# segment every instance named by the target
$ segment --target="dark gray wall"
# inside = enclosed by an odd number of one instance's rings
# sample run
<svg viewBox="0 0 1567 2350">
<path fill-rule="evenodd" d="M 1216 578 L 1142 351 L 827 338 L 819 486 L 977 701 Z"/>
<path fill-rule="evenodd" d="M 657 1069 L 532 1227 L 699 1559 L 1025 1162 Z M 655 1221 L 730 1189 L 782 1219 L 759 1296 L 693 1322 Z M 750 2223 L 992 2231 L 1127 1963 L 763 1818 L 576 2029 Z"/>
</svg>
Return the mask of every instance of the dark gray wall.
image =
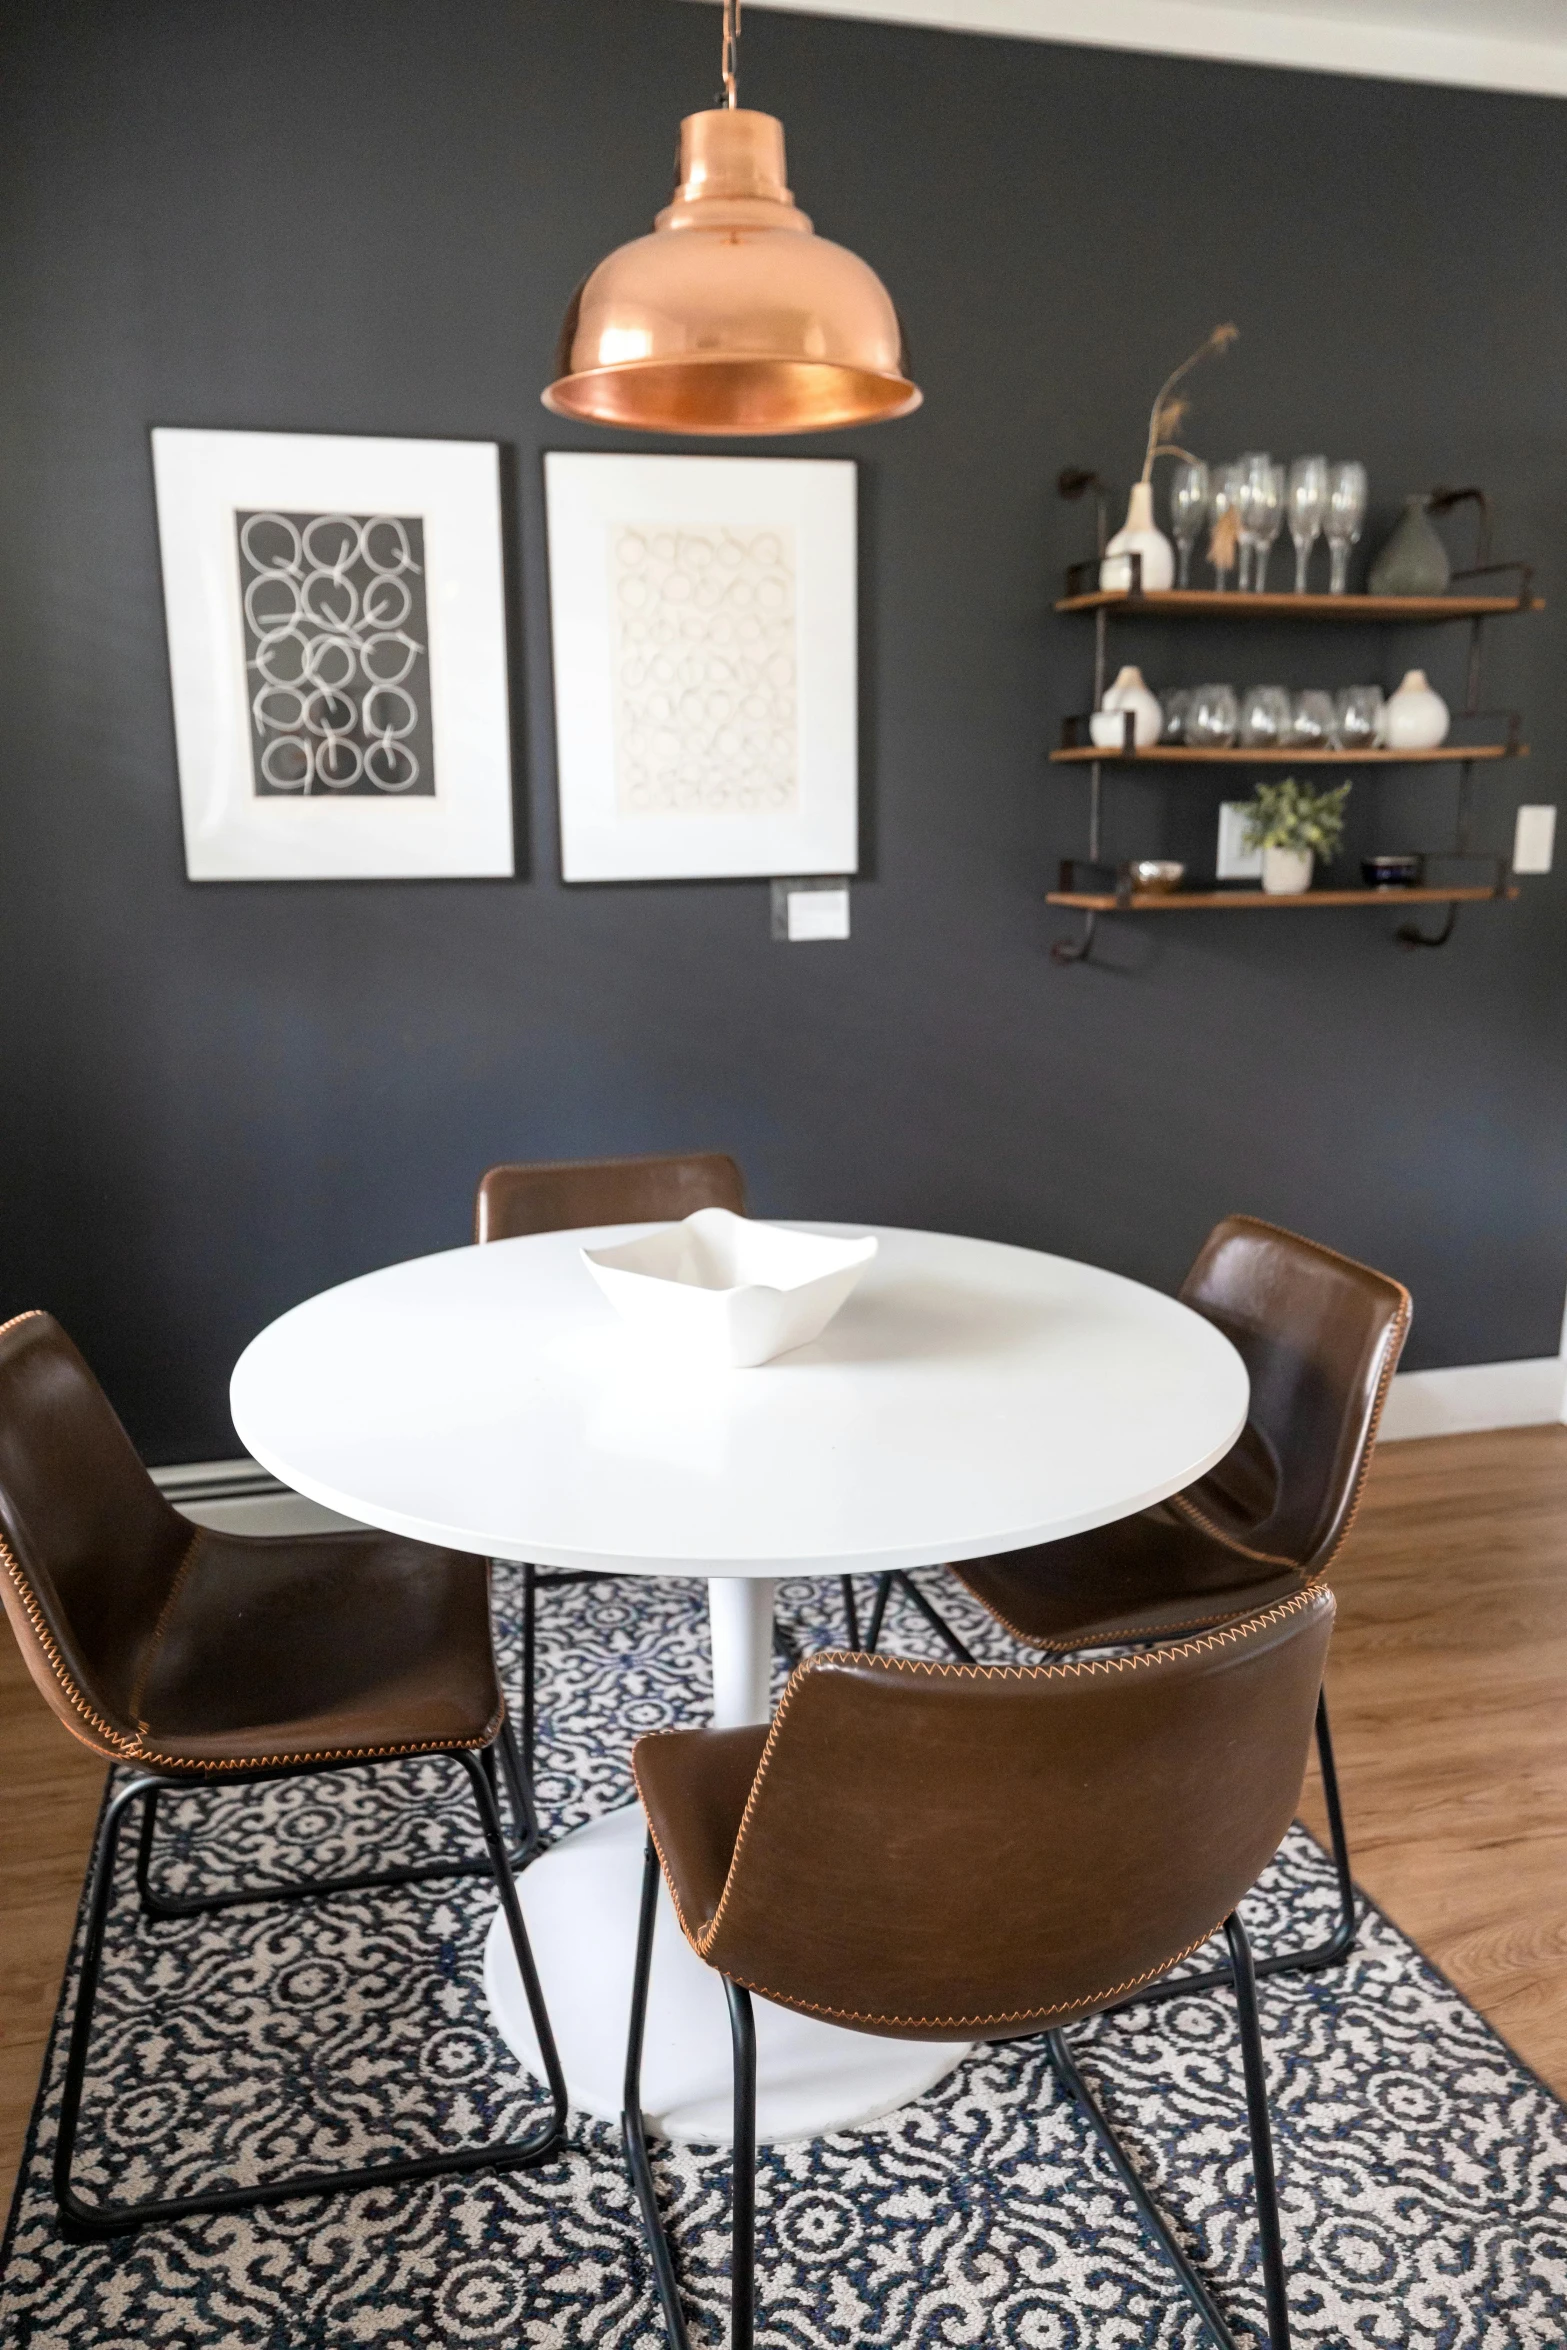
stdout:
<svg viewBox="0 0 1567 2350">
<path fill-rule="evenodd" d="M 565 890 L 558 877 L 539 451 L 634 444 L 558 425 L 538 405 L 562 308 L 580 274 L 664 200 L 677 118 L 711 97 L 717 18 L 680 0 L 11 0 L 0 63 L 3 681 L 0 701 L 0 914 L 7 1111 L 0 1307 L 47 1303 L 73 1328 L 153 1459 L 232 1452 L 225 1377 L 246 1338 L 288 1303 L 367 1267 L 464 1239 L 474 1178 L 493 1159 L 723 1143 L 741 1154 L 763 1212 L 925 1223 L 1049 1246 L 1172 1285 L 1213 1217 L 1241 1204 L 1390 1268 L 1415 1290 L 1414 1365 L 1553 1353 L 1567 1265 L 1562 880 L 1531 883 L 1516 910 L 1472 909 L 1440 955 L 1395 950 L 1391 915 L 1222 916 L 1119 925 L 1110 970 L 1054 970 L 1043 898 L 1058 855 L 1081 848 L 1082 786 L 1041 764 L 1064 711 L 1084 706 L 1090 634 L 1049 607 L 1089 524 L 1050 488 L 1063 461 L 1131 477 L 1156 380 L 1216 319 L 1234 316 L 1244 340 L 1197 384 L 1196 445 L 1361 454 L 1371 468 L 1377 537 L 1407 488 L 1479 478 L 1496 496 L 1505 550 L 1536 554 L 1552 613 L 1494 631 L 1493 698 L 1527 708 L 1534 761 L 1482 783 L 1487 838 L 1505 845 L 1518 797 L 1554 799 L 1567 726 L 1557 556 L 1567 502 L 1567 116 L 1557 103 L 752 13 L 743 94 L 787 120 L 793 183 L 823 230 L 865 252 L 896 291 L 928 402 L 915 420 L 811 445 L 862 461 L 866 871 L 848 947 L 771 944 L 763 883 Z M 520 877 L 512 883 L 190 886 L 183 873 L 147 432 L 156 423 L 495 438 L 515 453 Z M 1395 676 L 1419 657 L 1456 689 L 1462 639 L 1266 632 L 1140 640 L 1151 679 Z M 1209 856 L 1217 783 L 1115 786 L 1111 848 Z M 1440 840 L 1453 790 L 1442 776 L 1361 785 L 1353 847 Z"/>
</svg>

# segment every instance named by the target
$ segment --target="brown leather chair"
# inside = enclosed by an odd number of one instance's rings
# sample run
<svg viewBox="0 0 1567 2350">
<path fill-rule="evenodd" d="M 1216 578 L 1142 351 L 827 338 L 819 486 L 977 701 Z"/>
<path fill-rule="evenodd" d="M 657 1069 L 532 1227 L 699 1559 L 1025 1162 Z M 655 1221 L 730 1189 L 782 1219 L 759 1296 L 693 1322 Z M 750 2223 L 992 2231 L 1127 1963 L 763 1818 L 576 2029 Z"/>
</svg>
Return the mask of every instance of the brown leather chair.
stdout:
<svg viewBox="0 0 1567 2350">
<path fill-rule="evenodd" d="M 1252 1387 L 1247 1424 L 1235 1447 L 1214 1470 L 1161 1507 L 1069 1539 L 956 1568 L 964 1585 L 1026 1646 L 1056 1653 L 1165 1639 L 1223 1624 L 1319 1584 L 1347 1536 L 1364 1486 L 1380 1416 L 1410 1322 L 1410 1295 L 1395 1279 L 1249 1215 L 1235 1215 L 1215 1226 L 1181 1288 L 1180 1297 L 1224 1332 L 1244 1359 Z M 1342 1960 L 1354 1942 L 1355 1899 L 1324 1698 L 1318 1706 L 1316 1733 L 1339 1892 L 1340 1916 L 1332 1935 L 1310 1948 L 1271 1954 L 1257 1962 L 1259 1973 L 1318 1968 Z M 924 1604 L 956 1653 L 969 1654 L 957 1636 Z M 881 1593 L 869 1643 L 879 1634 Z"/>
<path fill-rule="evenodd" d="M 1139 1996 L 1223 1926 L 1237 1996 L 1272 2350 L 1287 2350 L 1289 2330 L 1255 1986 L 1238 1904 L 1276 1852 L 1297 1804 L 1334 1611 L 1332 1593 L 1313 1586 L 1238 1624 L 1125 1658 L 1043 1666 L 969 1667 L 820 1651 L 797 1669 L 770 1727 L 666 1732 L 638 1740 L 632 1759 L 649 1829 L 627 2059 L 624 2134 L 671 2340 L 686 2350 L 685 2324 L 649 2165 L 639 2072 L 660 1863 L 686 1940 L 724 1978 L 733 2029 L 735 2097 L 731 2344 L 751 2350 L 754 2297 L 755 2058 L 750 1993 L 855 2030 L 896 2038 L 1004 2040 L 1043 2033 L 1057 2077 L 1100 2138 L 1187 2294 L 1222 2345 L 1236 2344 L 1212 2294 L 1156 2211 L 1068 2050 L 1063 2028 Z"/>
<path fill-rule="evenodd" d="M 527 1847 L 537 1841 L 531 1806 L 494 1665 L 484 1562 L 373 1532 L 251 1539 L 197 1529 L 162 1498 L 81 1356 L 52 1317 L 35 1311 L 0 1326 L 0 1580 L 11 1625 L 33 1678 L 66 1729 L 120 1770 L 111 1783 L 91 1866 L 84 1951 L 60 2106 L 54 2180 L 64 2231 L 73 2239 L 127 2234 L 149 2223 L 486 2168 L 510 2169 L 542 2162 L 560 2144 L 567 2095 L 517 1899 L 499 1804 L 496 1754 Z M 83 2202 L 70 2180 L 119 1836 L 128 1811 L 143 1810 L 138 1872 L 145 1908 L 163 1917 L 467 1874 L 494 1875 L 548 2073 L 553 2112 L 528 2135 L 507 2142 L 142 2202 Z M 411 1755 L 445 1755 L 464 1767 L 477 1805 L 486 1857 L 191 1899 L 163 1899 L 149 1879 L 153 1821 L 158 1794 L 339 1770 Z"/>
</svg>

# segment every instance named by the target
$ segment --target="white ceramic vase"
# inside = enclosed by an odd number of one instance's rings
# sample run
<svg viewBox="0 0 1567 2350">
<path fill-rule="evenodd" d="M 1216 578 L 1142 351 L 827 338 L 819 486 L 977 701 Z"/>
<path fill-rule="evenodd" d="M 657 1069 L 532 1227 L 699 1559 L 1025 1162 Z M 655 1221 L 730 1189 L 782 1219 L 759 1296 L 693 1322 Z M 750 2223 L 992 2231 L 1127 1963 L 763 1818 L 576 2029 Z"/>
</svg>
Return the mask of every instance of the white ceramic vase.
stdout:
<svg viewBox="0 0 1567 2350">
<path fill-rule="evenodd" d="M 1141 558 L 1141 589 L 1147 593 L 1170 589 L 1175 578 L 1175 554 L 1171 542 L 1154 523 L 1152 485 L 1141 481 L 1131 489 L 1126 523 L 1110 540 L 1100 567 L 1100 587 L 1105 590 L 1128 591 L 1132 585 L 1132 566 L 1128 558 L 1135 551 Z"/>
<path fill-rule="evenodd" d="M 1146 684 L 1139 667 L 1126 664 L 1102 698 L 1101 713 L 1111 720 L 1111 725 L 1091 727 L 1091 732 L 1098 747 L 1119 748 L 1124 741 L 1124 717 L 1128 712 L 1133 716 L 1135 745 L 1139 750 L 1150 748 L 1160 741 L 1163 730 L 1163 710 L 1157 698 Z"/>
<path fill-rule="evenodd" d="M 1265 847 L 1262 852 L 1262 889 L 1269 895 L 1300 895 L 1310 890 L 1315 854 L 1309 849 L 1276 847 Z"/>
<path fill-rule="evenodd" d="M 1412 670 L 1405 675 L 1399 687 L 1383 705 L 1383 740 L 1388 748 L 1403 751 L 1417 751 L 1436 748 L 1445 741 L 1451 723 L 1448 707 L 1440 695 L 1431 687 L 1423 670 Z"/>
</svg>

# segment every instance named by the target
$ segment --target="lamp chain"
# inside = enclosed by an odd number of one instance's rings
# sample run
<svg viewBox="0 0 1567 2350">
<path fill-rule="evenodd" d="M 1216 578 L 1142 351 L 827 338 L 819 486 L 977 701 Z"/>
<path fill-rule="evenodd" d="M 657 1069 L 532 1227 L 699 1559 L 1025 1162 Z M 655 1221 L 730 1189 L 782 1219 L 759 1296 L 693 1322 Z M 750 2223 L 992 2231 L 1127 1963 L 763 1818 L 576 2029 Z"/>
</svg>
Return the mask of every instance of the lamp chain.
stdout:
<svg viewBox="0 0 1567 2350">
<path fill-rule="evenodd" d="M 737 107 L 738 47 L 741 29 L 742 0 L 724 0 L 723 18 L 722 77 L 725 107 L 733 109 Z"/>
</svg>

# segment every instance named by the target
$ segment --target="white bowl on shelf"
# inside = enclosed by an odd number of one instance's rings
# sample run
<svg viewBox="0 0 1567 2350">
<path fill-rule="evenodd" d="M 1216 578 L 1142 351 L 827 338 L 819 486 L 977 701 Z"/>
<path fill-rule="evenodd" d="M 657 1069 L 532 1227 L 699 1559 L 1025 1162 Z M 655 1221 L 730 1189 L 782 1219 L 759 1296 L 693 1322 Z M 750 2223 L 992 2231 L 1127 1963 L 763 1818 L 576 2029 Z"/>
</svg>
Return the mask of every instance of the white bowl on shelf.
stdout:
<svg viewBox="0 0 1567 2350">
<path fill-rule="evenodd" d="M 708 1208 L 634 1241 L 581 1251 L 583 1262 L 612 1306 L 645 1339 L 686 1360 L 731 1367 L 756 1367 L 817 1337 L 844 1304 L 879 1247 L 874 1235 L 846 1241 L 758 1223 L 719 1208 Z"/>
</svg>

